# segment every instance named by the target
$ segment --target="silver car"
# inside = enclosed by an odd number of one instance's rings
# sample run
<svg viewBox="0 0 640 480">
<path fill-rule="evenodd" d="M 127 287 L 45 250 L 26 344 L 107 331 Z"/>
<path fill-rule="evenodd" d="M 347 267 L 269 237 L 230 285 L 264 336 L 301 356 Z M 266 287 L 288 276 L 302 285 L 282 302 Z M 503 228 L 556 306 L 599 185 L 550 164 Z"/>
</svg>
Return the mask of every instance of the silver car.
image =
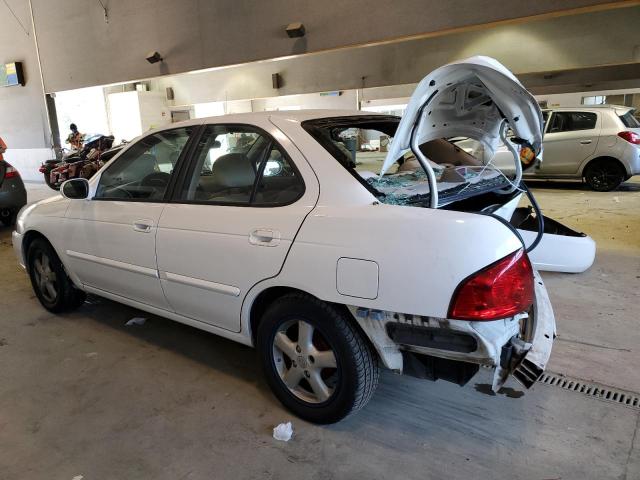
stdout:
<svg viewBox="0 0 640 480">
<path fill-rule="evenodd" d="M 640 123 L 634 116 L 634 109 L 630 107 L 608 105 L 588 106 L 583 105 L 575 108 L 565 107 L 542 111 L 545 122 L 543 146 L 543 162 L 523 174 L 524 179 L 583 179 L 592 190 L 599 191 L 611 191 L 634 175 L 640 174 Z M 450 140 L 464 150 L 478 158 L 483 158 L 485 154 L 479 143 L 469 139 L 458 138 Z M 506 147 L 502 146 L 497 151 L 492 163 L 502 169 L 512 163 L 512 155 Z"/>
</svg>

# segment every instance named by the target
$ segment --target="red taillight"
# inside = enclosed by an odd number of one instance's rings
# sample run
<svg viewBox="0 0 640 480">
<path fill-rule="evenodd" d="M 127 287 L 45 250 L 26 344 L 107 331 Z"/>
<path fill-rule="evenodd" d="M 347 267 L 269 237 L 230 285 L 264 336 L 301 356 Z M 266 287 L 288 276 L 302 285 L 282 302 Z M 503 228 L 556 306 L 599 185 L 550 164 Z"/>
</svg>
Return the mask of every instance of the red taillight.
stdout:
<svg viewBox="0 0 640 480">
<path fill-rule="evenodd" d="M 7 179 L 19 177 L 19 174 L 17 170 L 12 166 L 8 164 L 7 165 L 5 172 L 4 178 Z"/>
<path fill-rule="evenodd" d="M 627 131 L 623 131 L 618 133 L 618 136 L 630 143 L 638 145 L 640 145 L 640 135 L 636 134 L 635 132 Z"/>
<path fill-rule="evenodd" d="M 528 255 L 521 249 L 512 254 L 477 272 L 462 282 L 456 289 L 449 311 L 448 318 L 465 320 L 486 321 L 508 318 L 514 315 L 528 310 L 533 303 L 534 289 L 533 270 Z"/>
</svg>

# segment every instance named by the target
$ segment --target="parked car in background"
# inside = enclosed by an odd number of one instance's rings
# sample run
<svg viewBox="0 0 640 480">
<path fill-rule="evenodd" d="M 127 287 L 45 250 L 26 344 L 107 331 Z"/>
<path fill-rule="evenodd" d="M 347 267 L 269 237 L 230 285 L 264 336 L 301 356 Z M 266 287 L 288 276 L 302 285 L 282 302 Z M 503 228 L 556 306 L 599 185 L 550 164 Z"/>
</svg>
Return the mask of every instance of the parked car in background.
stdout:
<svg viewBox="0 0 640 480">
<path fill-rule="evenodd" d="M 6 226 L 10 226 L 14 223 L 15 217 L 18 212 L 27 202 L 27 195 L 25 187 L 19 172 L 10 164 L 4 160 L 0 160 L 0 222 Z"/>
<path fill-rule="evenodd" d="M 324 110 L 248 113 L 187 121 L 149 132 L 127 146 L 91 179 L 76 178 L 63 183 L 60 195 L 27 207 L 19 214 L 13 243 L 18 261 L 27 269 L 37 298 L 46 309 L 56 313 L 80 307 L 86 293 L 95 294 L 256 347 L 268 382 L 279 401 L 302 418 L 317 423 L 334 423 L 367 404 L 378 384 L 379 366 L 425 379 L 466 384 L 483 365 L 494 369 L 492 389 L 498 391 L 510 375 L 530 389 L 547 366 L 555 335 L 555 319 L 544 284 L 534 267 L 534 249 L 544 232 L 530 245 L 519 231 L 529 214 L 514 216 L 523 193 L 518 172 L 514 180 L 492 167 L 472 162 L 449 165 L 452 156 L 446 147 L 427 161 L 421 147 L 461 133 L 491 144 L 515 117 L 512 127 L 529 156 L 513 154 L 519 172 L 533 166 L 542 147 L 542 115 L 535 100 L 503 65 L 485 57 L 476 57 L 436 69 L 418 86 L 403 118 L 362 112 Z M 367 138 L 385 136 L 395 138 L 378 175 L 359 165 L 346 142 L 354 133 Z M 589 238 L 556 236 L 553 254 L 566 263 L 576 241 L 593 243 Z M 400 167 L 412 162 L 422 166 L 412 171 Z M 461 108 L 450 108 L 454 98 Z"/>
<path fill-rule="evenodd" d="M 640 174 L 640 123 L 634 115 L 634 108 L 610 105 L 582 106 L 573 108 L 567 107 L 543 110 L 545 125 L 543 147 L 544 162 L 524 173 L 524 179 L 542 179 L 563 180 L 583 179 L 590 188 L 596 191 L 609 191 L 618 187 L 621 183 L 635 175 Z M 482 147 L 479 142 L 464 138 L 451 139 L 460 147 L 474 156 L 482 157 Z M 509 170 L 512 163 L 511 154 L 505 146 L 496 151 L 493 163 L 501 168 Z"/>
</svg>

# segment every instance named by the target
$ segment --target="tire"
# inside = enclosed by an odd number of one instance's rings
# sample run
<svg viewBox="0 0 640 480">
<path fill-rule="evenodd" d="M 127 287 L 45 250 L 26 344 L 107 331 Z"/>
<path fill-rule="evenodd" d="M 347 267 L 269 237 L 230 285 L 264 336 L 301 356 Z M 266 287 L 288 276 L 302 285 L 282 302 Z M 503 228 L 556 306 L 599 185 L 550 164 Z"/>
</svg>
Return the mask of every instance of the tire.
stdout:
<svg viewBox="0 0 640 480">
<path fill-rule="evenodd" d="M 603 159 L 601 160 L 596 160 L 587 165 L 584 173 L 584 177 L 587 184 L 592 190 L 602 192 L 610 191 L 615 189 L 625 180 L 626 174 L 623 167 L 616 160 L 609 160 Z"/>
<path fill-rule="evenodd" d="M 27 267 L 34 292 L 44 308 L 51 312 L 56 313 L 75 310 L 83 304 L 86 297 L 84 292 L 76 288 L 66 273 L 60 260 L 52 246 L 45 239 L 39 238 L 30 243 L 27 254 Z"/>
<path fill-rule="evenodd" d="M 279 298 L 268 307 L 259 324 L 257 335 L 257 347 L 266 379 L 275 395 L 285 407 L 304 420 L 319 424 L 333 424 L 367 405 L 377 386 L 379 375 L 378 357 L 361 333 L 351 324 L 347 315 L 336 308 L 313 297 L 300 293 L 293 293 Z M 310 340 L 306 342 L 300 338 L 300 331 Z M 286 386 L 286 378 L 291 386 Z"/>
</svg>

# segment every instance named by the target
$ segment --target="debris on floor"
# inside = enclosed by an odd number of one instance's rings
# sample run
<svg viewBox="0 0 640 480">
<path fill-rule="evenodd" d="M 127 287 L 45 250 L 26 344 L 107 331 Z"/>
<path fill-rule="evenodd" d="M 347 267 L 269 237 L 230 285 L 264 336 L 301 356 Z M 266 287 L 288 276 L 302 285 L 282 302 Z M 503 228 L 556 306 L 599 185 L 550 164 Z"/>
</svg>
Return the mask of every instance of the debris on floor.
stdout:
<svg viewBox="0 0 640 480">
<path fill-rule="evenodd" d="M 125 323 L 125 326 L 141 326 L 145 324 L 146 320 L 146 318 L 142 317 L 134 317 Z"/>
<path fill-rule="evenodd" d="M 288 422 L 286 423 L 282 423 L 277 426 L 273 429 L 273 438 L 277 440 L 286 442 L 290 440 L 292 436 L 293 432 L 292 423 Z"/>
</svg>

